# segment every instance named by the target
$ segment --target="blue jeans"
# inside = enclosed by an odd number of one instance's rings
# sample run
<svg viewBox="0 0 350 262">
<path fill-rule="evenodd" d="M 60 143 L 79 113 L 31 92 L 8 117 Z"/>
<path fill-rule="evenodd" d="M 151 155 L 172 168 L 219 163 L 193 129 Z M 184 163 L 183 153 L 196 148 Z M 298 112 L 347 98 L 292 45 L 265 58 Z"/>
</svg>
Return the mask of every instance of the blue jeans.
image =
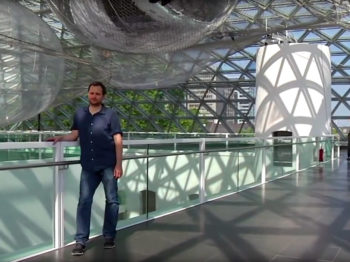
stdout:
<svg viewBox="0 0 350 262">
<path fill-rule="evenodd" d="M 103 229 L 102 233 L 105 238 L 114 239 L 116 235 L 116 227 L 118 219 L 119 205 L 118 197 L 117 193 L 118 189 L 118 183 L 114 176 L 114 168 L 107 168 L 96 172 L 83 170 L 81 173 L 80 186 L 79 203 L 78 203 L 76 220 L 77 226 L 77 231 L 75 237 L 76 242 L 85 245 L 89 238 L 90 231 L 91 209 L 94 193 L 102 180 L 106 199 L 104 219 Z"/>
</svg>

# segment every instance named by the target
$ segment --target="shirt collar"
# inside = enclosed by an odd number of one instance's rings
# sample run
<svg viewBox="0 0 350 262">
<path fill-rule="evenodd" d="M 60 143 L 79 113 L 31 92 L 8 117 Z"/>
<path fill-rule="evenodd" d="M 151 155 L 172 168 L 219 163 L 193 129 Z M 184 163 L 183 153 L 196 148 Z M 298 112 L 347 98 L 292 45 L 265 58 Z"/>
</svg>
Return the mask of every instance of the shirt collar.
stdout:
<svg viewBox="0 0 350 262">
<path fill-rule="evenodd" d="M 106 110 L 106 108 L 103 104 L 101 110 L 96 114 L 105 114 Z M 83 108 L 85 112 L 89 113 L 89 106 L 87 106 Z"/>
</svg>

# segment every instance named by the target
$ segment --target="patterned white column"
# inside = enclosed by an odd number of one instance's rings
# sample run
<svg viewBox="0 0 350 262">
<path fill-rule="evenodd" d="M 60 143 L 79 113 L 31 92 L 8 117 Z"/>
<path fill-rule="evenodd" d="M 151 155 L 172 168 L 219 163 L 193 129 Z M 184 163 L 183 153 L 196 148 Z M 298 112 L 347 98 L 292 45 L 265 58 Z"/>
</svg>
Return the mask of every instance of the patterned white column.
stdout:
<svg viewBox="0 0 350 262">
<path fill-rule="evenodd" d="M 276 44 L 264 46 L 259 49 L 257 57 L 257 65 L 256 84 L 257 88 L 256 101 L 256 118 L 255 131 L 257 137 L 268 137 L 272 136 L 272 132 L 282 130 L 291 131 L 294 136 L 319 136 L 331 134 L 331 83 L 330 54 L 329 47 L 321 44 L 310 44 L 302 43 L 300 44 Z"/>
</svg>

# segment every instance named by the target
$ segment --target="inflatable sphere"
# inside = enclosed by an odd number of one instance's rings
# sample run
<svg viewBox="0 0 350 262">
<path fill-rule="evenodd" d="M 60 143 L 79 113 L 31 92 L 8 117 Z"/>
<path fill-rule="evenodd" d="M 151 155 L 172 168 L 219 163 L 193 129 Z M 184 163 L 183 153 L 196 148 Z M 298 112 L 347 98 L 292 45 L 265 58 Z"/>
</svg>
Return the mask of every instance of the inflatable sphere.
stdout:
<svg viewBox="0 0 350 262">
<path fill-rule="evenodd" d="M 44 110 L 49 106 L 55 98 L 61 86 L 62 82 L 64 67 L 64 60 L 55 54 L 62 53 L 62 49 L 59 40 L 51 29 L 36 15 L 16 2 L 11 0 L 0 0 L 0 29 L 1 35 L 0 50 L 0 126 L 4 126 L 31 118 Z"/>
<path fill-rule="evenodd" d="M 202 0 L 174 0 L 164 6 L 159 3 L 151 3 L 147 0 L 68 0 L 64 1 L 58 0 L 48 0 L 50 7 L 67 27 L 71 31 L 82 41 L 89 44 L 106 49 L 129 53 L 152 53 L 167 52 L 181 49 L 193 45 L 220 26 L 231 13 L 234 6 L 235 0 L 218 0 L 214 1 Z"/>
<path fill-rule="evenodd" d="M 92 53 L 93 64 L 99 72 L 99 78 L 110 85 L 124 89 L 149 89 L 169 87 L 174 86 L 179 83 L 184 83 L 193 75 L 201 70 L 205 66 L 216 60 L 210 53 L 192 49 L 181 50 L 169 53 L 151 54 L 127 54 L 103 49 L 93 48 Z"/>
</svg>

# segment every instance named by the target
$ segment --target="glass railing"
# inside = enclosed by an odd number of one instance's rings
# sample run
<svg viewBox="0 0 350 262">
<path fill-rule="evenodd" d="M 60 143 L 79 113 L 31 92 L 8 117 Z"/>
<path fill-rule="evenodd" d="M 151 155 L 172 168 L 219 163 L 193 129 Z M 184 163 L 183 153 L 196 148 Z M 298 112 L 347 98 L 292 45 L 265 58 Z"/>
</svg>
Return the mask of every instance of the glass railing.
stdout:
<svg viewBox="0 0 350 262">
<path fill-rule="evenodd" d="M 324 149 L 324 162 L 339 156 L 337 137 L 303 138 L 284 137 L 264 139 L 252 138 L 211 138 L 124 140 L 124 158 L 123 162 L 124 176 L 119 180 L 118 191 L 120 206 L 118 229 L 133 225 L 186 208 L 271 181 L 319 163 L 319 149 Z M 0 174 L 3 181 L 0 185 L 0 234 L 1 238 L 0 253 L 0 261 L 12 261 L 65 246 L 73 241 L 75 230 L 75 216 L 78 199 L 81 168 L 79 162 L 80 149 L 77 142 L 62 142 L 55 145 L 48 142 L 2 142 L 0 146 Z M 99 187 L 94 198 L 91 225 L 91 236 L 100 235 L 103 222 L 105 199 L 103 188 Z"/>
<path fill-rule="evenodd" d="M 172 139 L 195 138 L 223 138 L 246 137 L 254 137 L 254 133 L 191 133 L 186 133 L 164 132 L 124 132 L 124 140 L 132 140 L 155 139 Z M 33 130 L 23 131 L 19 130 L 15 131 L 10 131 L 0 130 L 0 142 L 26 142 L 45 141 L 49 137 L 56 135 L 66 134 L 70 131 L 37 131 Z"/>
</svg>

